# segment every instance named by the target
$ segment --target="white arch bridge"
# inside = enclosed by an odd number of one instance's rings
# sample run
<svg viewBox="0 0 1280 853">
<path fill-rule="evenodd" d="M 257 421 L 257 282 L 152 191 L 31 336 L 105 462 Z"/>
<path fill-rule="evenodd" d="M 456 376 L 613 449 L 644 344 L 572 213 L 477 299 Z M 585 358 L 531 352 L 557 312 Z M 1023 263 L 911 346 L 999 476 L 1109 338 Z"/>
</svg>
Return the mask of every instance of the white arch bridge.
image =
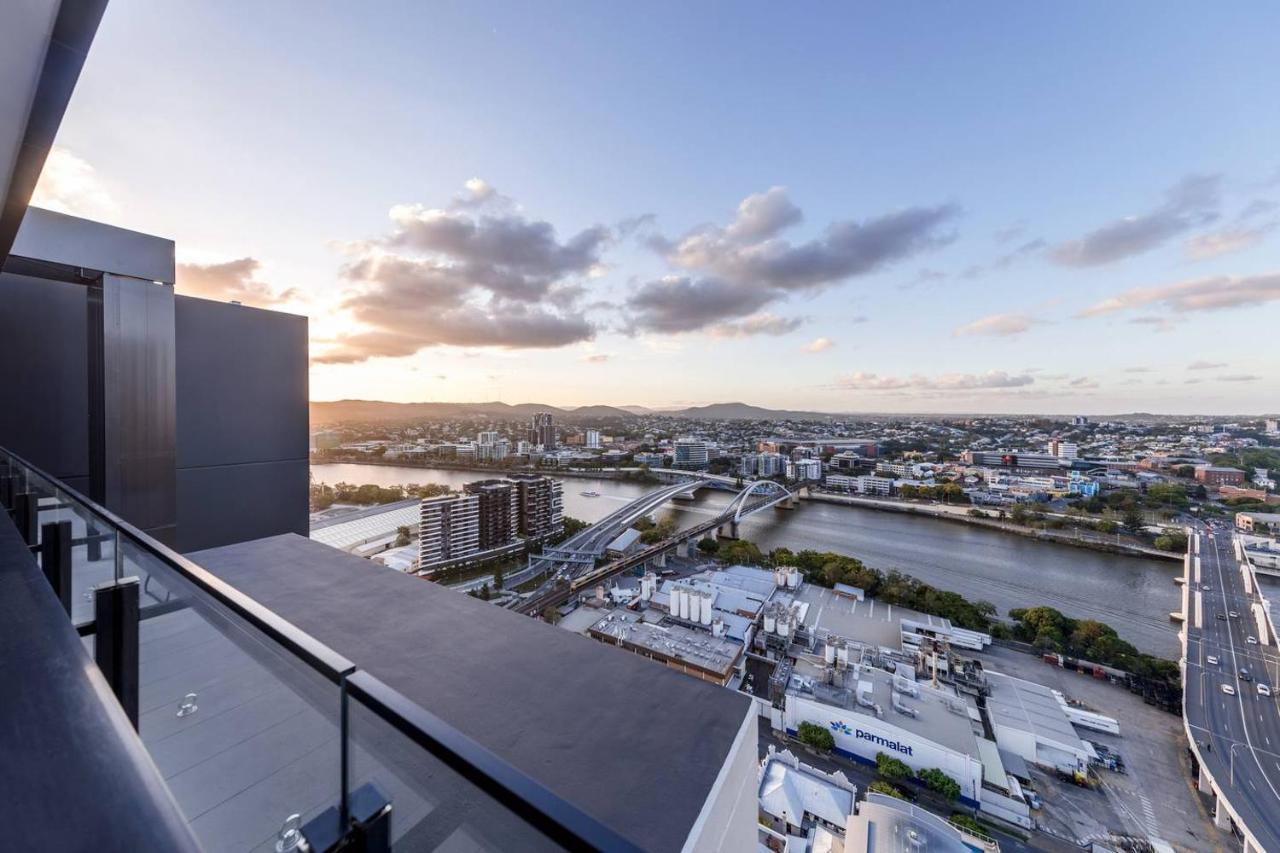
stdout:
<svg viewBox="0 0 1280 853">
<path fill-rule="evenodd" d="M 726 484 L 722 478 L 693 476 L 655 490 L 625 505 L 594 524 L 555 546 L 549 546 L 540 554 L 531 556 L 527 567 L 512 578 L 512 582 L 521 582 L 549 570 L 568 567 L 574 570 L 592 568 L 611 542 L 638 519 L 651 513 L 673 498 L 691 494 L 701 488 L 724 488 Z M 755 513 L 782 504 L 795 506 L 796 496 L 779 483 L 769 480 L 748 481 L 713 524 L 698 525 L 719 528 L 720 535 L 736 539 L 741 520 Z"/>
</svg>

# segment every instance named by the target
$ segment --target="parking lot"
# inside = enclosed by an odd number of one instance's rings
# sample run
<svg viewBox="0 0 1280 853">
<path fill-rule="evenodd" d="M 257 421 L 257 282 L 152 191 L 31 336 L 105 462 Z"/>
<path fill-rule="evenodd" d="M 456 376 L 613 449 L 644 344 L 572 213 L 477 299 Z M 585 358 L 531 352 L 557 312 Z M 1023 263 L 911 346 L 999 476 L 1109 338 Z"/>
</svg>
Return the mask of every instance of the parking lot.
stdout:
<svg viewBox="0 0 1280 853">
<path fill-rule="evenodd" d="M 1122 755 L 1125 763 L 1124 774 L 1100 768 L 1095 772 L 1101 784 L 1093 788 L 1083 788 L 1036 770 L 1035 784 L 1045 803 L 1036 817 L 1047 832 L 1078 841 L 1101 840 L 1111 833 L 1165 841 L 1178 850 L 1207 851 L 1239 849 L 1230 834 L 1213 827 L 1210 801 L 1195 790 L 1181 717 L 1157 709 L 1121 687 L 1082 674 L 1045 664 L 1038 657 L 1007 649 L 994 647 L 978 656 L 985 667 L 1049 686 L 1105 715 L 1114 717 L 1121 722 L 1121 736 L 1081 731 L 1082 735 Z"/>
</svg>

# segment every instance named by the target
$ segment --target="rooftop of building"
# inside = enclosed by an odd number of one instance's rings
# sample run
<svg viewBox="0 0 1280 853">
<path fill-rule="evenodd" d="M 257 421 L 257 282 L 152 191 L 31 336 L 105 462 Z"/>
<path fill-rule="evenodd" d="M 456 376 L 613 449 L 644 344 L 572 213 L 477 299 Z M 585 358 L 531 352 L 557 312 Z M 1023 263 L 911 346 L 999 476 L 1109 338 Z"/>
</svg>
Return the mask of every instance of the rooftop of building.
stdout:
<svg viewBox="0 0 1280 853">
<path fill-rule="evenodd" d="M 807 813 L 842 828 L 853 811 L 855 792 L 852 785 L 844 787 L 834 783 L 823 773 L 793 760 L 772 753 L 766 758 L 762 768 L 758 794 L 760 808 L 768 814 L 784 819 L 792 825 L 800 826 L 802 817 Z"/>
<path fill-rule="evenodd" d="M 684 843 L 750 710 L 750 700 L 630 655 L 620 655 L 567 633 L 428 582 L 357 558 L 296 535 L 284 535 L 195 553 L 193 560 L 241 590 L 571 802 L 648 849 L 678 849 Z M 619 750 L 619 733 L 626 733 L 628 749 Z M 423 652 L 434 649 L 461 650 L 450 654 Z"/>
<path fill-rule="evenodd" d="M 942 818 L 906 801 L 878 793 L 868 793 L 865 799 L 859 802 L 855 816 L 849 821 L 844 842 L 844 853 L 889 853 L 893 851 L 914 849 L 927 850 L 931 853 L 969 853 L 973 849 L 965 843 L 960 831 Z"/>
<path fill-rule="evenodd" d="M 998 672 L 987 670 L 986 677 L 990 692 L 986 702 L 987 711 L 993 725 L 1000 725 L 1031 733 L 1040 739 L 1052 741 L 1082 752 L 1086 751 L 1079 735 L 1050 688 Z"/>
<path fill-rule="evenodd" d="M 812 633 L 824 629 L 831 634 L 866 645 L 899 649 L 902 644 L 901 632 L 903 620 L 941 632 L 950 632 L 952 628 L 950 621 L 944 618 L 881 602 L 869 598 L 861 601 L 827 588 L 806 584 L 795 593 L 795 600 L 809 604 L 803 622 Z"/>
<path fill-rule="evenodd" d="M 626 610 L 611 610 L 589 627 L 591 631 L 721 675 L 726 676 L 733 670 L 744 649 L 742 642 L 728 636 L 717 638 L 706 631 L 683 626 L 666 619 L 656 622 L 639 613 Z"/>
<path fill-rule="evenodd" d="M 912 682 L 908 689 L 917 695 L 898 691 L 897 702 L 916 712 L 914 717 L 895 709 L 894 679 L 902 677 L 872 666 L 851 665 L 843 675 L 837 671 L 835 684 L 824 684 L 824 667 L 819 657 L 802 656 L 797 658 L 788 692 L 889 723 L 959 753 L 976 757 L 978 753 L 977 738 L 981 734 L 975 707 L 945 684 L 935 688 L 925 682 Z M 859 694 L 880 708 L 880 713 L 859 703 Z"/>
<path fill-rule="evenodd" d="M 416 527 L 420 521 L 420 501 L 415 498 L 369 508 L 316 522 L 311 527 L 310 538 L 333 548 L 347 550 L 364 543 L 393 534 L 401 526 Z"/>
</svg>

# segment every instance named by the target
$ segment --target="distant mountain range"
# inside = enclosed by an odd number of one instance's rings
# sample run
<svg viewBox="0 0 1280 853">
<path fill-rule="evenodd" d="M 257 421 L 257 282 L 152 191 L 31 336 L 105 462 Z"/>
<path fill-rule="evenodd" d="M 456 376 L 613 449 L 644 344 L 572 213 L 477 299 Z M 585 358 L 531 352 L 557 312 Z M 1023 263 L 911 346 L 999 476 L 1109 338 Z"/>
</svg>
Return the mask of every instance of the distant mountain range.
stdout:
<svg viewBox="0 0 1280 853">
<path fill-rule="evenodd" d="M 663 416 L 707 420 L 803 420 L 816 421 L 838 419 L 879 420 L 904 418 L 921 420 L 958 419 L 973 417 L 1002 417 L 1027 421 L 1041 416 L 1026 414 L 1001 415 L 997 413 L 945 414 L 872 413 L 844 414 L 813 411 L 772 409 L 737 402 L 671 409 L 657 409 L 635 405 L 616 406 L 597 405 L 568 408 L 532 403 L 510 404 L 497 401 L 480 403 L 427 402 L 409 403 L 357 400 L 341 400 L 328 402 L 310 402 L 311 425 L 318 426 L 346 422 L 389 422 L 433 419 L 489 417 L 498 420 L 514 420 L 528 418 L 537 412 L 550 412 L 559 422 L 576 423 L 642 416 Z M 1158 423 L 1187 420 L 1198 416 L 1139 413 L 1091 416 L 1091 420 L 1138 423 Z M 1215 422 L 1228 420 L 1227 416 L 1214 416 Z M 1048 416 L 1060 420 L 1067 416 Z"/>
<path fill-rule="evenodd" d="M 725 403 L 671 410 L 660 410 L 639 406 L 618 407 L 599 405 L 566 408 L 534 403 L 509 404 L 497 401 L 480 403 L 461 403 L 439 402 L 404 403 L 358 400 L 342 400 L 327 402 L 311 402 L 310 419 L 313 426 L 347 422 L 407 421 L 427 419 L 490 417 L 509 420 L 530 417 L 537 412 L 551 412 L 557 419 L 569 422 L 658 415 L 713 420 L 784 420 L 793 419 L 818 420 L 837 417 L 831 413 L 776 410 L 740 403 Z"/>
</svg>

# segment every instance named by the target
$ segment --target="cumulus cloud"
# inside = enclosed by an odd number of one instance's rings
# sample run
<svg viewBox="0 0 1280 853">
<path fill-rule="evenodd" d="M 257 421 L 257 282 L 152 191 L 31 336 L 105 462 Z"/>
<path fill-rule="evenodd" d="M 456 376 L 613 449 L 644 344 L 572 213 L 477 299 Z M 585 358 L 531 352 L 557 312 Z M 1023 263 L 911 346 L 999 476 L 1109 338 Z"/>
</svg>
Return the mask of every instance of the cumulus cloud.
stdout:
<svg viewBox="0 0 1280 853">
<path fill-rule="evenodd" d="M 754 314 L 765 306 L 798 293 L 813 292 L 877 270 L 949 241 L 952 237 L 940 230 L 959 213 L 954 205 L 909 208 L 860 221 L 842 220 L 829 223 L 820 237 L 796 245 L 779 235 L 802 220 L 802 212 L 790 201 L 782 187 L 745 198 L 728 226 L 701 226 L 673 240 L 656 234 L 646 242 L 677 272 L 639 285 L 626 302 L 632 330 L 665 333 L 694 331 Z"/>
<path fill-rule="evenodd" d="M 911 391 L 948 392 L 1019 388 L 1034 384 L 1035 378 L 1027 373 L 1015 374 L 994 370 L 978 374 L 949 373 L 930 377 L 918 374 L 907 376 L 882 376 L 875 373 L 859 372 L 838 378 L 834 386 L 840 389 L 880 392 Z"/>
<path fill-rule="evenodd" d="M 596 353 L 583 356 L 581 360 L 584 362 L 596 364 L 608 362 L 611 358 L 611 354 L 603 353 Z"/>
<path fill-rule="evenodd" d="M 1069 381 L 1069 386 L 1078 389 L 1095 389 L 1099 387 L 1099 384 L 1095 381 L 1088 377 L 1079 377 Z"/>
<path fill-rule="evenodd" d="M 818 353 L 827 351 L 835 346 L 835 342 L 826 337 L 818 337 L 803 347 L 803 351 L 811 353 Z"/>
<path fill-rule="evenodd" d="M 350 285 L 340 305 L 360 327 L 314 359 L 320 363 L 354 363 L 374 357 L 406 356 L 435 345 L 516 348 L 555 348 L 592 339 L 597 329 L 577 306 L 586 290 L 581 283 L 599 268 L 601 254 L 614 238 L 609 228 L 597 224 L 562 241 L 551 222 L 528 218 L 485 181 L 474 178 L 446 209 L 400 204 L 389 211 L 394 228 L 385 237 L 350 245 L 354 256 L 340 271 Z"/>
<path fill-rule="evenodd" d="M 1189 239 L 1184 246 L 1189 260 L 1198 261 L 1205 260 L 1250 248 L 1259 243 L 1274 226 L 1274 222 L 1257 227 L 1241 228 L 1231 228 L 1220 231 L 1198 235 Z"/>
<path fill-rule="evenodd" d="M 1090 317 L 1157 305 L 1175 313 L 1183 313 L 1259 305 L 1280 299 L 1280 272 L 1257 275 L 1236 277 L 1220 276 L 1196 279 L 1159 287 L 1136 288 L 1095 304 L 1080 313 L 1080 317 Z"/>
<path fill-rule="evenodd" d="M 224 262 L 207 264 L 193 263 L 178 263 L 176 271 L 176 290 L 183 294 L 197 297 L 229 301 L 236 301 L 259 307 L 276 305 L 297 297 L 296 288 L 278 289 L 256 278 L 262 264 L 252 256 Z"/>
<path fill-rule="evenodd" d="M 55 146 L 49 152 L 42 172 L 34 190 L 31 201 L 32 205 L 72 215 L 98 219 L 110 218 L 118 212 L 118 206 L 105 184 L 90 163 L 63 147 Z"/>
<path fill-rule="evenodd" d="M 1107 264 L 1148 251 L 1179 235 L 1213 221 L 1218 215 L 1221 175 L 1193 175 L 1185 178 L 1168 190 L 1162 203 L 1149 211 L 1115 220 L 1099 227 L 1077 239 L 1061 243 L 1050 250 L 1049 257 L 1059 264 L 1072 267 L 1087 267 Z"/>
<path fill-rule="evenodd" d="M 805 322 L 805 318 L 783 318 L 764 312 L 736 322 L 721 323 L 709 328 L 709 332 L 713 337 L 728 338 L 749 337 L 759 335 L 780 336 L 796 330 Z"/>
<path fill-rule="evenodd" d="M 1037 322 L 1025 314 L 1011 313 L 1003 313 L 988 316 L 961 326 L 956 329 L 954 334 L 958 336 L 1010 336 L 1020 334 L 1028 330 Z"/>
<path fill-rule="evenodd" d="M 1227 363 L 1219 362 L 1213 362 L 1202 360 L 1192 362 L 1188 365 L 1187 370 L 1196 371 L 1218 369 L 1228 367 Z"/>
</svg>

